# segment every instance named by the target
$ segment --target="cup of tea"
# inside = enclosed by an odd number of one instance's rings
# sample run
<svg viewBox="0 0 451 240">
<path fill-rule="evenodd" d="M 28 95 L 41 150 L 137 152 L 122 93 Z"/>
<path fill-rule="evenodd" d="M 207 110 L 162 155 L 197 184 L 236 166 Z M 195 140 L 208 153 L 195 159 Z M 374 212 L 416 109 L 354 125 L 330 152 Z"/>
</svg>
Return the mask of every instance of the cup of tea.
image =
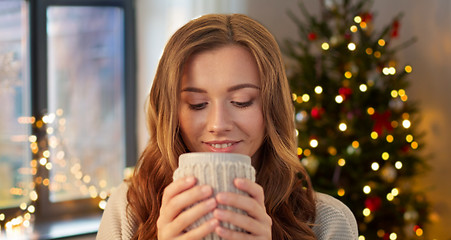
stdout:
<svg viewBox="0 0 451 240">
<path fill-rule="evenodd" d="M 213 189 L 213 194 L 214 198 L 219 192 L 230 192 L 247 195 L 248 194 L 236 188 L 233 182 L 235 178 L 246 178 L 255 182 L 255 170 L 251 164 L 251 158 L 246 155 L 234 153 L 199 152 L 193 152 L 179 155 L 179 167 L 174 171 L 173 178 L 175 180 L 189 176 L 194 176 L 197 180 L 196 185 L 210 185 Z M 194 229 L 213 217 L 212 213 L 209 213 L 198 220 L 186 230 Z M 243 211 L 229 206 L 218 205 L 218 208 L 233 211 L 242 214 L 248 214 Z M 243 231 L 243 230 L 231 224 L 220 222 L 221 226 L 236 231 Z M 211 234 L 204 238 L 206 240 L 215 240 L 222 239 L 215 234 Z"/>
</svg>

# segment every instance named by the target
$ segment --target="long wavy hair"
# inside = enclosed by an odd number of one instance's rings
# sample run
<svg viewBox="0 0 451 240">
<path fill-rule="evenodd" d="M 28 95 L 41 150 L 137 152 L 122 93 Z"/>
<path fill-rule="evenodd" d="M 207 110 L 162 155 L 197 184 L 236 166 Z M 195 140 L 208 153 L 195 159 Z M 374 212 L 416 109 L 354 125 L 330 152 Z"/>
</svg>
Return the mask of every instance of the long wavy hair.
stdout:
<svg viewBox="0 0 451 240">
<path fill-rule="evenodd" d="M 226 15 L 218 14 L 211 14 L 192 20 L 175 32 L 167 44 L 160 60 L 147 103 L 148 127 L 151 137 L 139 160 L 133 176 L 129 181 L 129 189 L 127 195 L 129 212 L 136 218 L 138 225 L 133 239 L 157 239 L 157 222 L 164 189 L 172 180 L 172 175 L 178 164 L 178 156 L 187 151 L 180 134 L 178 112 L 178 105 L 180 97 L 180 83 L 185 63 L 192 54 L 234 44 L 246 47 L 254 57 L 257 63 L 261 83 L 262 109 L 265 123 L 266 135 L 260 150 L 260 159 L 254 164 L 257 172 L 256 182 L 264 188 L 266 210 L 273 220 L 272 239 L 316 239 L 310 227 L 316 215 L 313 191 L 309 177 L 297 158 L 294 119 L 294 111 L 289 87 L 279 48 L 273 36 L 260 24 L 247 16 L 239 14 Z"/>
</svg>

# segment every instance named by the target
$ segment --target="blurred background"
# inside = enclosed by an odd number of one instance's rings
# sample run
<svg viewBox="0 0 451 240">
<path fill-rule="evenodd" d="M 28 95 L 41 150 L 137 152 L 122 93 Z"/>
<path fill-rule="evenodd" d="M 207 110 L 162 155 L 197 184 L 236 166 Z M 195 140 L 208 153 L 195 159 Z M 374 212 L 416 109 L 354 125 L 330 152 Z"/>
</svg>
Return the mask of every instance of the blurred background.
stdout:
<svg viewBox="0 0 451 240">
<path fill-rule="evenodd" d="M 14 239 L 25 234 L 26 238 L 37 239 L 70 237 L 74 239 L 93 239 L 101 212 L 112 189 L 127 175 L 149 138 L 145 122 L 145 102 L 160 57 L 166 42 L 173 32 L 191 19 L 207 13 L 244 13 L 257 20 L 271 31 L 279 43 L 298 38 L 298 27 L 287 14 L 288 9 L 301 17 L 297 0 L 165 0 L 105 1 L 101 4 L 80 0 L 76 6 L 61 4 L 52 5 L 51 1 L 0 0 L 0 176 L 0 223 L 3 237 Z M 406 90 L 410 101 L 418 101 L 421 120 L 416 128 L 425 132 L 423 154 L 431 169 L 425 175 L 417 176 L 414 187 L 424 191 L 432 205 L 431 222 L 420 239 L 451 239 L 447 226 L 451 225 L 451 190 L 450 186 L 451 159 L 451 95 L 451 82 L 448 78 L 451 74 L 451 2 L 444 0 L 417 1 L 401 0 L 376 0 L 372 5 L 374 28 L 383 28 L 400 12 L 404 14 L 400 21 L 399 36 L 396 41 L 400 43 L 414 37 L 418 38 L 416 43 L 396 53 L 400 64 L 409 64 L 414 68 L 408 77 L 411 86 Z M 302 1 L 313 16 L 319 15 L 321 6 L 319 1 Z M 80 214 L 80 208 L 87 209 L 85 214 Z M 64 230 L 78 228 L 75 232 Z"/>
</svg>

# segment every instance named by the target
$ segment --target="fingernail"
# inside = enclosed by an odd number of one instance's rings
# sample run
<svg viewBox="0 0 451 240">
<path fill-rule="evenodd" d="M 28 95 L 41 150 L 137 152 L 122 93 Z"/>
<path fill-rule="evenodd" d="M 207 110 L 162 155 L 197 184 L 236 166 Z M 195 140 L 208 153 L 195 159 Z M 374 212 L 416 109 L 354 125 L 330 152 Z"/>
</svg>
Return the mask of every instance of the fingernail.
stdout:
<svg viewBox="0 0 451 240">
<path fill-rule="evenodd" d="M 195 182 L 195 178 L 191 176 L 189 178 L 188 176 L 185 180 L 186 183 L 191 184 Z"/>
<path fill-rule="evenodd" d="M 226 194 L 220 193 L 219 192 L 216 196 L 216 199 L 221 202 L 222 201 L 228 200 L 227 199 L 227 198 Z"/>
<path fill-rule="evenodd" d="M 215 209 L 213 213 L 214 216 L 219 218 L 220 217 L 224 216 L 224 214 L 221 210 L 217 209 Z"/>
<path fill-rule="evenodd" d="M 211 187 L 206 185 L 201 187 L 201 191 L 206 194 L 208 193 L 209 195 L 211 192 Z"/>
<path fill-rule="evenodd" d="M 213 219 L 210 221 L 210 225 L 213 227 L 217 227 L 219 225 L 219 221 L 217 219 Z"/>
<path fill-rule="evenodd" d="M 244 180 L 241 178 L 236 178 L 235 181 L 236 186 L 237 185 L 241 185 L 244 184 Z"/>
<path fill-rule="evenodd" d="M 211 208 L 215 206 L 216 205 L 216 201 L 213 197 L 212 199 L 207 200 L 206 205 L 208 208 Z"/>
</svg>

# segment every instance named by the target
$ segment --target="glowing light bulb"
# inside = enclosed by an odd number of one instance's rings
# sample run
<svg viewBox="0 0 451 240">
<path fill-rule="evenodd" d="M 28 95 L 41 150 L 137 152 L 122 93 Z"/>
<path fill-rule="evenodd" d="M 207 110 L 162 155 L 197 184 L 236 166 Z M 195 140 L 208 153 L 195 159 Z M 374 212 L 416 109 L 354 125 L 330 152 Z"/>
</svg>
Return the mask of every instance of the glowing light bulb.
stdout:
<svg viewBox="0 0 451 240">
<path fill-rule="evenodd" d="M 346 163 L 345 159 L 341 158 L 338 160 L 338 165 L 342 167 L 346 164 Z"/>
<path fill-rule="evenodd" d="M 409 143 L 413 141 L 413 136 L 410 134 L 409 133 L 406 137 L 406 141 L 409 142 Z"/>
<path fill-rule="evenodd" d="M 359 16 L 355 16 L 354 18 L 354 22 L 358 24 L 362 21 L 362 18 Z"/>
<path fill-rule="evenodd" d="M 386 138 L 387 142 L 391 143 L 392 142 L 394 141 L 394 137 L 391 135 L 387 135 Z"/>
<path fill-rule="evenodd" d="M 324 50 L 328 50 L 330 47 L 328 43 L 327 42 L 323 42 L 325 43 L 322 43 L 321 48 Z"/>
<path fill-rule="evenodd" d="M 341 95 L 337 95 L 335 98 L 335 100 L 338 104 L 342 103 L 344 99 L 343 98 Z"/>
<path fill-rule="evenodd" d="M 375 171 L 379 170 L 380 167 L 378 163 L 377 162 L 373 162 L 371 166 L 372 170 Z"/>
<path fill-rule="evenodd" d="M 352 73 L 350 71 L 346 71 L 344 74 L 345 78 L 350 79 L 352 77 Z"/>
<path fill-rule="evenodd" d="M 356 48 L 356 44 L 351 42 L 351 43 L 348 44 L 348 48 L 350 51 L 354 51 Z"/>
<path fill-rule="evenodd" d="M 347 127 L 348 126 L 344 123 L 340 123 L 339 126 L 339 130 L 343 132 L 346 131 Z"/>
<path fill-rule="evenodd" d="M 385 46 L 386 43 L 384 39 L 380 39 L 379 38 L 378 43 L 380 46 Z"/>
<path fill-rule="evenodd" d="M 404 119 L 406 120 L 403 120 L 402 124 L 404 128 L 408 129 L 409 127 L 410 129 L 411 123 L 408 119 Z"/>
<path fill-rule="evenodd" d="M 394 233 L 391 233 L 389 237 L 390 239 L 391 240 L 396 240 L 397 238 L 397 234 L 393 232 Z"/>
<path fill-rule="evenodd" d="M 316 148 L 317 147 L 319 143 L 318 144 L 318 140 L 314 139 L 311 139 L 309 144 L 311 144 L 309 145 L 313 148 Z"/>
<path fill-rule="evenodd" d="M 362 84 L 359 86 L 359 90 L 362 92 L 366 92 L 367 90 L 367 85 L 366 84 Z"/>
<path fill-rule="evenodd" d="M 354 33 L 357 32 L 358 28 L 354 25 L 353 24 L 350 28 L 350 31 Z"/>
<path fill-rule="evenodd" d="M 386 196 L 386 198 L 388 201 L 392 201 L 394 198 L 394 196 L 390 193 L 389 192 Z"/>
<path fill-rule="evenodd" d="M 408 66 L 405 66 L 405 70 L 407 73 L 411 73 L 412 71 L 412 67 L 410 65 L 406 65 Z"/>
<path fill-rule="evenodd" d="M 400 169 L 401 169 L 403 165 L 402 162 L 398 161 L 395 163 L 395 168 L 399 170 Z"/>
<path fill-rule="evenodd" d="M 391 192 L 391 193 L 393 196 L 397 196 L 399 193 L 399 189 L 397 188 L 393 188 Z"/>
<path fill-rule="evenodd" d="M 373 131 L 372 133 L 371 131 L 371 138 L 375 140 L 376 139 L 378 138 L 378 133 Z"/>
<path fill-rule="evenodd" d="M 320 86 L 316 86 L 314 90 L 316 92 L 314 93 L 321 94 L 323 90 L 324 89 Z"/>
<path fill-rule="evenodd" d="M 310 96 L 308 94 L 304 94 L 302 95 L 302 99 L 304 102 L 308 102 L 310 100 Z"/>
<path fill-rule="evenodd" d="M 363 191 L 365 194 L 369 194 L 371 191 L 371 187 L 367 185 L 365 187 L 364 185 Z"/>
<path fill-rule="evenodd" d="M 345 190 L 343 188 L 339 188 L 337 192 L 337 193 L 340 197 L 345 195 Z"/>
<path fill-rule="evenodd" d="M 366 217 L 367 217 L 371 214 L 371 210 L 369 208 L 365 208 L 363 211 L 363 215 Z"/>
<path fill-rule="evenodd" d="M 108 203 L 104 200 L 101 200 L 99 203 L 99 208 L 103 210 L 104 210 L 107 204 Z"/>
<path fill-rule="evenodd" d="M 362 22 L 361 21 L 360 26 L 362 29 L 366 29 L 367 25 L 366 22 Z"/>
<path fill-rule="evenodd" d="M 385 152 L 383 152 L 381 157 L 382 157 L 383 160 L 388 160 L 389 158 L 389 153 Z"/>
<path fill-rule="evenodd" d="M 398 96 L 398 91 L 394 90 L 391 91 L 391 95 L 394 99 L 395 98 Z"/>
</svg>

